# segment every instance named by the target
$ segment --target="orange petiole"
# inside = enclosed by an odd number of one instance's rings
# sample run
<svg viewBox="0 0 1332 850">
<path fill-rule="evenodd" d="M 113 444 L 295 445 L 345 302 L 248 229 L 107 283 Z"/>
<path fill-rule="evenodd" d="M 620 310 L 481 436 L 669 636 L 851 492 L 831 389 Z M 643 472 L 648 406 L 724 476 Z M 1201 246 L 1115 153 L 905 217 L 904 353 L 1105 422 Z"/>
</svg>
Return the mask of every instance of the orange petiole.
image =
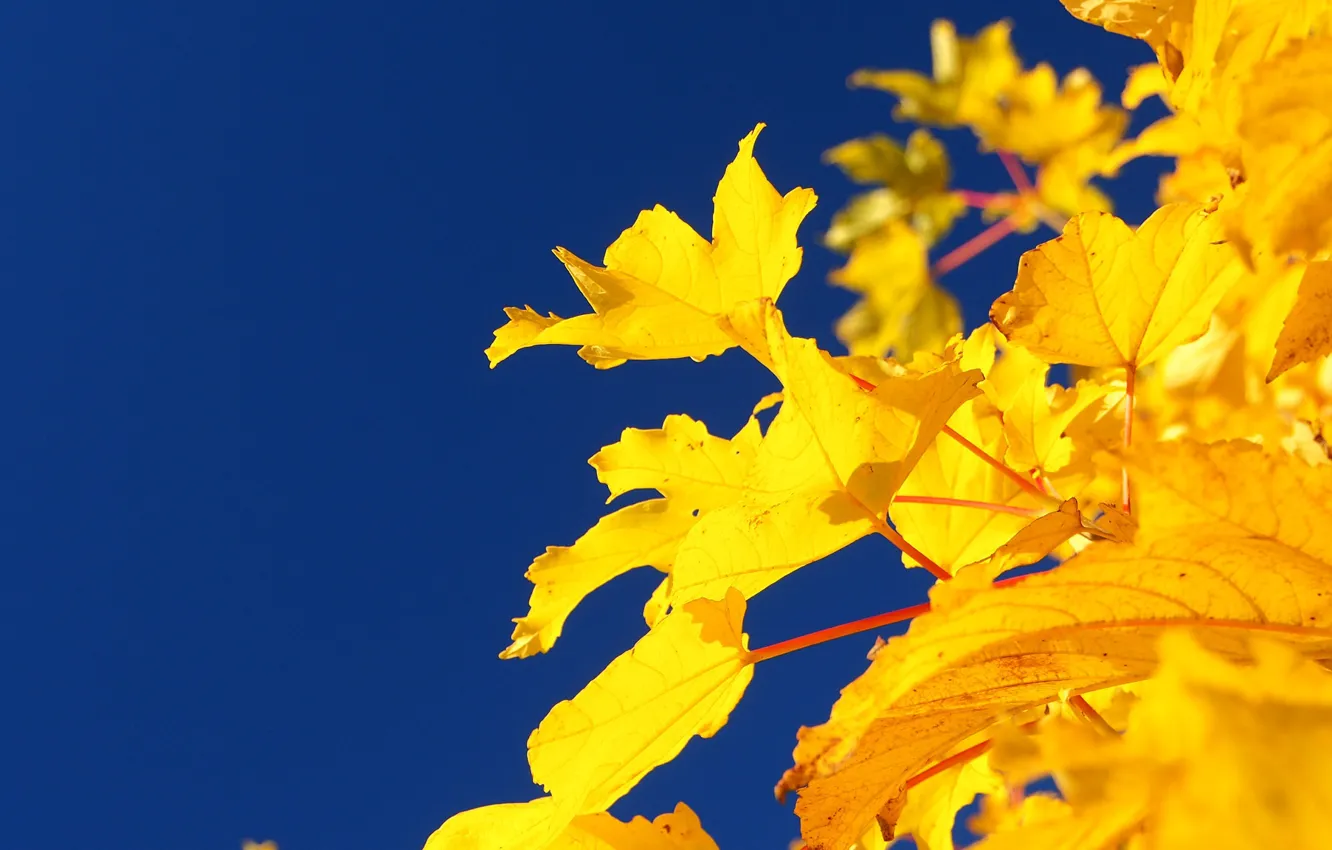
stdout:
<svg viewBox="0 0 1332 850">
<path fill-rule="evenodd" d="M 1016 225 L 1012 216 L 1006 216 L 939 259 L 931 269 L 932 276 L 938 277 L 962 265 L 1013 232 Z"/>
<path fill-rule="evenodd" d="M 1037 509 L 979 501 L 941 497 L 906 495 L 898 495 L 893 498 L 893 503 L 912 504 L 926 504 L 970 508 L 1030 517 L 1037 517 L 1041 512 Z"/>
<path fill-rule="evenodd" d="M 1119 734 L 1087 701 L 1081 694 L 1069 698 L 1068 703 L 1081 718 L 1105 734 L 1115 736 Z"/>
<path fill-rule="evenodd" d="M 1011 152 L 1003 150 L 997 150 L 996 152 L 1018 191 L 1025 194 L 1034 192 L 1034 187 L 1017 157 Z"/>
<path fill-rule="evenodd" d="M 926 602 L 820 630 L 748 651 L 746 660 L 755 664 L 812 646 L 912 619 L 930 611 L 932 606 Z M 1015 584 L 1040 573 L 1031 573 L 994 582 L 994 588 Z"/>
</svg>

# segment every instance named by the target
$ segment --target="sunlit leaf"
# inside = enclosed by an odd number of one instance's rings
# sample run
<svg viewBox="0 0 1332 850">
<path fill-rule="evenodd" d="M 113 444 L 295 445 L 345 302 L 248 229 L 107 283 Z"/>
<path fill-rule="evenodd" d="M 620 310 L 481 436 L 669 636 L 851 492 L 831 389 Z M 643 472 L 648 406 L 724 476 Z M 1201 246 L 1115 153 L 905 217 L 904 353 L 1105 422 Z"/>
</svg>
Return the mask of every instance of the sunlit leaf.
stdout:
<svg viewBox="0 0 1332 850">
<path fill-rule="evenodd" d="M 716 189 L 712 243 L 705 240 L 677 216 L 660 206 L 644 212 L 607 250 L 602 269 L 561 248 L 555 250 L 594 312 L 565 319 L 541 316 L 530 309 L 507 308 L 508 323 L 496 331 L 494 344 L 486 351 L 492 368 L 520 348 L 545 344 L 580 345 L 579 355 L 598 368 L 610 368 L 631 359 L 705 358 L 735 345 L 718 327 L 715 320 L 737 304 L 758 297 L 776 298 L 801 265 L 802 251 L 796 244 L 796 230 L 815 203 L 814 193 L 797 188 L 782 197 L 767 180 L 751 153 L 762 123 L 740 142 L 740 150 Z"/>
<path fill-rule="evenodd" d="M 574 698 L 555 705 L 528 740 L 528 754 L 534 780 L 554 796 L 584 813 L 603 811 L 621 797 L 652 769 L 673 759 L 694 736 L 709 737 L 722 727 L 753 676 L 747 656 L 747 636 L 740 632 L 746 603 L 739 592 L 731 590 L 722 602 L 698 598 L 668 615 L 630 650 L 616 659 Z"/>
</svg>

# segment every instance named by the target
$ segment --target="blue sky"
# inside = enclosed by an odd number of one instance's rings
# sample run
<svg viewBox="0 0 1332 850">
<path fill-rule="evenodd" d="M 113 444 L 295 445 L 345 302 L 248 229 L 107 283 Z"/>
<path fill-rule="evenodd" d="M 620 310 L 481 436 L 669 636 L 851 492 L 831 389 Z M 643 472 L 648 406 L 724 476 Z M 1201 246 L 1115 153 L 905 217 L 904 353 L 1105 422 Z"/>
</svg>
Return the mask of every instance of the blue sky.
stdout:
<svg viewBox="0 0 1332 850">
<path fill-rule="evenodd" d="M 830 324 L 853 300 L 824 282 L 835 261 L 817 237 L 853 188 L 818 157 L 836 142 L 873 131 L 909 132 L 890 121 L 891 97 L 845 88 L 845 75 L 864 65 L 928 68 L 929 19 L 949 15 L 965 33 L 1008 15 L 1022 56 L 1066 71 L 1085 63 L 1117 94 L 1126 65 L 1151 60 L 1144 47 L 1073 21 L 1056 1 L 819 4 L 784 2 L 633 4 L 250 2 L 175 4 L 146 0 L 129 4 L 11 2 L 0 13 L 0 106 L 10 119 L 0 137 L 0 248 L 7 301 L 0 336 L 6 395 L 0 497 L 0 643 L 5 646 L 0 844 L 18 850 L 236 849 L 243 837 L 278 839 L 283 850 L 411 850 L 454 811 L 535 796 L 523 754 L 527 732 L 642 633 L 641 604 L 656 579 L 643 571 L 598 592 L 575 614 L 554 653 L 524 662 L 496 659 L 528 597 L 523 569 L 546 545 L 570 543 L 606 509 L 587 458 L 627 426 L 655 427 L 667 413 L 686 412 L 729 434 L 772 381 L 742 355 L 594 371 L 565 348 L 522 352 L 491 373 L 482 354 L 506 304 L 577 313 L 582 302 L 550 250 L 557 243 L 594 260 L 641 209 L 660 202 L 708 233 L 714 185 L 744 132 L 766 121 L 757 156 L 778 188 L 813 186 L 821 201 L 802 230 L 806 265 L 782 298 L 789 325 L 837 350 Z M 872 636 L 859 636 L 765 665 L 726 729 L 648 777 L 615 813 L 655 815 L 686 799 L 724 848 L 784 848 L 798 825 L 770 796 L 802 724 L 822 722 L 840 687 L 861 671 Z M 923 599 L 926 576 L 904 573 L 887 542 L 869 539 L 763 593 L 746 622 L 755 646 Z M 1010 283 L 1018 254 L 1035 238 L 1012 238 L 949 277 L 972 326 Z M 1005 172 L 962 133 L 946 133 L 962 188 L 1002 190 Z M 1149 211 L 1155 166 L 1133 165 L 1113 190 L 1130 220 Z M 974 217 L 943 248 L 976 231 Z"/>
</svg>

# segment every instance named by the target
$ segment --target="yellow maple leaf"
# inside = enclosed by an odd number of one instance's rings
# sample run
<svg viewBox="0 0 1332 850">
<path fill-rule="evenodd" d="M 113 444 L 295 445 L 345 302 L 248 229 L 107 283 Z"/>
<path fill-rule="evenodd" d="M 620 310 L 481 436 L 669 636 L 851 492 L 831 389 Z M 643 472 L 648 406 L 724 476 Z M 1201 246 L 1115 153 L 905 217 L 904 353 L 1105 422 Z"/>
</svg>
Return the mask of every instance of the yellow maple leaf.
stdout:
<svg viewBox="0 0 1332 850">
<path fill-rule="evenodd" d="M 1322 261 L 1308 264 L 1301 278 L 1296 301 L 1285 321 L 1276 343 L 1276 355 L 1266 377 L 1269 382 L 1294 366 L 1332 353 L 1332 262 Z"/>
<path fill-rule="evenodd" d="M 1122 738 L 1095 738 L 1079 728 L 1054 727 L 1008 758 L 1013 781 L 1022 782 L 1053 770 L 1078 776 L 1078 787 L 1058 816 L 987 838 L 975 846 L 980 850 L 1006 850 L 1036 846 L 1116 847 L 1131 832 L 1149 847 L 1200 847 L 1235 850 L 1257 846 L 1315 848 L 1323 846 L 1332 823 L 1332 767 L 1322 755 L 1332 743 L 1332 674 L 1279 643 L 1255 640 L 1250 649 L 1254 663 L 1242 665 L 1207 651 L 1185 632 L 1172 632 L 1161 637 L 1159 670 L 1147 685 Z"/>
<path fill-rule="evenodd" d="M 757 421 L 751 418 L 731 441 L 710 435 L 703 424 L 683 415 L 668 416 L 660 429 L 625 429 L 619 442 L 605 447 L 589 461 L 611 492 L 609 501 L 630 490 L 655 489 L 665 497 L 637 503 L 610 513 L 569 547 L 550 547 L 528 567 L 527 577 L 534 585 L 526 617 L 516 618 L 511 644 L 499 657 L 522 658 L 549 650 L 561 633 L 566 618 L 588 593 L 631 569 L 646 565 L 668 573 L 681 541 L 705 513 L 735 501 L 757 451 L 761 436 Z"/>
<path fill-rule="evenodd" d="M 1291 49 L 1256 67 L 1252 78 L 1243 89 L 1240 132 L 1246 193 L 1236 218 L 1235 234 L 1259 251 L 1268 251 L 1280 257 L 1293 251 L 1309 258 L 1332 247 L 1332 209 L 1327 200 L 1332 190 L 1332 145 L 1329 141 L 1329 129 L 1332 125 L 1332 36 L 1294 44 Z"/>
<path fill-rule="evenodd" d="M 1279 638 L 1318 658 L 1332 653 L 1332 562 L 1326 559 L 1332 549 L 1330 499 L 1300 506 L 1296 514 L 1277 514 L 1305 494 L 1326 492 L 1332 469 L 1311 469 L 1289 458 L 1264 458 L 1257 447 L 1226 446 L 1210 454 L 1191 445 L 1162 444 L 1152 450 L 1155 467 L 1169 467 L 1171 479 L 1198 484 L 1202 507 L 1181 517 L 1178 497 L 1165 508 L 1153 499 L 1155 476 L 1134 476 L 1145 498 L 1136 514 L 1142 526 L 1135 544 L 1097 543 L 1053 570 L 1010 585 L 972 593 L 915 620 L 907 634 L 888 643 L 833 709 L 832 732 L 811 739 L 834 737 L 833 752 L 845 753 L 835 770 L 810 782 L 797 808 L 805 838 L 815 850 L 841 846 L 916 773 L 961 740 L 980 731 L 1005 714 L 1054 700 L 1060 693 L 1093 690 L 1143 678 L 1152 670 L 1155 637 L 1170 627 L 1190 626 L 1211 650 L 1243 658 L 1248 634 L 1262 632 Z M 1302 492 L 1281 487 L 1292 475 L 1301 482 Z"/>
<path fill-rule="evenodd" d="M 900 101 L 894 112 L 894 118 L 947 127 L 963 124 L 985 124 L 992 120 L 999 95 L 1022 69 L 1010 41 L 1010 26 L 1006 20 L 990 24 L 973 37 L 959 39 L 953 24 L 944 18 L 933 21 L 930 32 L 933 60 L 932 77 L 909 71 L 860 70 L 848 80 L 853 87 L 870 87 L 896 94 Z"/>
<path fill-rule="evenodd" d="M 717 850 L 717 846 L 702 828 L 696 814 L 682 802 L 673 812 L 661 815 L 650 822 L 640 815 L 625 823 L 603 812 L 573 817 L 550 796 L 523 803 L 501 804 L 483 807 L 455 815 L 430 836 L 423 850 Z"/>
<path fill-rule="evenodd" d="M 925 129 L 916 129 L 908 138 L 905 146 L 884 135 L 878 134 L 845 142 L 825 152 L 824 161 L 838 166 L 849 179 L 861 184 L 877 184 L 882 187 L 855 197 L 841 210 L 835 213 L 824 242 L 834 250 L 849 251 L 858 239 L 871 233 L 889 221 L 899 219 L 909 223 L 927 245 L 935 243 L 950 229 L 955 219 L 966 211 L 963 201 L 948 190 L 950 169 L 945 147 Z"/>
<path fill-rule="evenodd" d="M 899 491 L 898 497 L 943 497 L 1014 508 L 1013 513 L 943 504 L 918 503 L 894 500 L 889 511 L 894 524 L 909 541 L 950 573 L 959 567 L 987 557 L 1031 520 L 1023 511 L 1032 510 L 1042 503 L 1011 479 L 948 435 L 939 435 L 923 455 Z M 994 458 L 1003 457 L 1008 445 L 1004 437 L 1004 423 L 986 399 L 968 400 L 949 420 L 950 427 Z M 904 553 L 903 562 L 909 566 L 915 565 L 914 559 Z"/>
<path fill-rule="evenodd" d="M 1240 272 L 1240 264 L 1219 234 L 1219 225 L 1201 206 L 1180 204 L 1160 208 L 1135 232 L 1119 219 L 1103 213 L 1084 213 L 1069 221 L 1062 236 L 1023 254 L 1014 289 L 996 300 L 989 315 L 1006 338 L 1049 362 L 1099 367 L 1141 366 L 1161 357 L 1181 343 L 1200 337 L 1206 330 L 1213 310 Z"/>
<path fill-rule="evenodd" d="M 953 767 L 927 779 L 910 790 L 897 822 L 897 834 L 910 834 L 919 850 L 954 850 L 953 835 L 957 813 L 981 794 L 998 794 L 1006 791 L 1004 780 L 990 768 L 988 759 L 983 755 L 976 759 Z"/>
<path fill-rule="evenodd" d="M 941 351 L 950 338 L 961 330 L 961 316 L 955 299 L 936 285 L 930 274 L 925 243 L 915 229 L 900 221 L 890 221 L 877 231 L 862 237 L 856 242 L 847 264 L 829 275 L 830 281 L 865 296 L 836 325 L 837 336 L 853 355 L 884 356 L 890 353 L 908 361 L 917 351 Z"/>
<path fill-rule="evenodd" d="M 628 651 L 617 658 L 574 698 L 557 704 L 528 739 L 528 754 L 534 780 L 560 801 L 581 813 L 604 811 L 654 768 L 673 759 L 694 736 L 710 737 L 723 726 L 753 675 L 747 656 L 747 636 L 741 632 L 745 598 L 732 588 L 722 601 L 695 599 L 667 615 Z"/>
<path fill-rule="evenodd" d="M 984 143 L 992 148 L 1011 151 L 1032 162 L 1041 163 L 1076 146 L 1089 146 L 1103 155 L 1109 152 L 1122 135 L 1129 119 L 1124 110 L 1103 104 L 1101 87 L 1086 69 L 1077 69 L 1065 76 L 1061 84 L 1049 64 L 1042 63 L 1016 77 L 1004 87 L 997 115 L 977 128 Z"/>
<path fill-rule="evenodd" d="M 1044 368 L 1030 374 L 1003 412 L 1003 426 L 1007 447 L 1004 459 L 1009 466 L 1045 480 L 1063 497 L 1079 497 L 1089 503 L 1114 498 L 1120 485 L 1117 469 L 1108 470 L 1097 467 L 1097 453 L 1105 447 L 1107 432 L 1118 438 L 1119 424 L 1112 416 L 1123 396 L 1123 387 L 1086 378 L 1070 389 L 1044 383 L 1048 370 Z M 1116 480 L 1106 479 L 1107 472 Z"/>
<path fill-rule="evenodd" d="M 759 302 L 731 315 L 731 333 L 772 370 L 784 386 L 782 406 L 766 432 L 738 500 L 701 518 L 680 546 L 671 575 L 672 603 L 717 595 L 733 586 L 750 597 L 793 571 L 830 554 L 873 532 L 894 536 L 882 518 L 893 495 L 955 409 L 977 393 L 978 372 L 963 370 L 955 360 L 923 373 L 887 371 L 891 365 L 873 358 L 833 359 L 812 340 L 791 337 L 773 305 Z M 853 376 L 857 367 L 873 378 L 876 391 L 864 391 Z"/>
<path fill-rule="evenodd" d="M 1313 559 L 1332 564 L 1332 468 L 1312 467 L 1288 456 L 1272 453 L 1253 443 L 1240 440 L 1209 444 L 1186 440 L 1135 451 L 1127 459 L 1133 478 L 1137 517 L 1141 539 L 1166 538 L 1185 532 L 1205 532 L 1218 540 L 1243 537 L 1271 540 Z"/>
<path fill-rule="evenodd" d="M 764 125 L 760 124 L 740 142 L 738 154 L 721 179 L 716 192 L 712 243 L 706 241 L 673 213 L 659 206 L 644 212 L 606 251 L 604 268 L 594 266 L 560 247 L 555 250 L 594 312 L 569 318 L 544 317 L 530 308 L 506 308 L 509 322 L 498 330 L 487 354 L 492 368 L 519 349 L 542 344 L 578 345 L 580 356 L 598 368 L 611 368 L 631 359 L 692 358 L 698 360 L 725 351 L 735 343 L 718 328 L 716 319 L 737 303 L 761 297 L 775 299 L 801 266 L 802 252 L 795 239 L 798 226 L 815 204 L 815 195 L 807 189 L 794 189 L 783 197 L 772 187 L 753 156 L 753 144 Z"/>
</svg>

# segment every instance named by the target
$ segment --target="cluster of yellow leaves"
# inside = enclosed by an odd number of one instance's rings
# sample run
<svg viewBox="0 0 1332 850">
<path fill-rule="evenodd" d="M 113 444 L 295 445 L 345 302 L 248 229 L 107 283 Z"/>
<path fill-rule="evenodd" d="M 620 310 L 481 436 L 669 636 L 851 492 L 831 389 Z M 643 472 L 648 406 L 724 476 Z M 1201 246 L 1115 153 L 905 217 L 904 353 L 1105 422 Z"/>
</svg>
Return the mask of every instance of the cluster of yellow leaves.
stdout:
<svg viewBox="0 0 1332 850">
<path fill-rule="evenodd" d="M 1057 84 L 1048 66 L 1023 71 L 1000 23 L 967 40 L 936 23 L 934 75 L 863 71 L 852 80 L 898 93 L 901 117 L 974 128 L 982 143 L 1078 176 L 1080 197 L 1061 207 L 1037 185 L 1037 201 L 1070 216 L 1060 235 L 1023 255 L 1013 289 L 995 300 L 988 323 L 964 338 L 930 322 L 913 296 L 876 301 L 872 257 L 887 257 L 932 292 L 924 251 L 957 217 L 941 147 L 921 131 L 901 147 L 881 136 L 846 144 L 828 154 L 855 179 L 881 185 L 836 220 L 829 239 L 852 255 L 837 279 L 865 292 L 863 347 L 839 357 L 789 333 L 775 301 L 802 261 L 794 232 L 815 201 L 808 189 L 779 194 L 754 160 L 755 127 L 718 185 L 711 243 L 662 207 L 646 212 L 608 248 L 601 268 L 557 250 L 594 312 L 566 319 L 511 308 L 488 353 L 492 366 L 527 345 L 569 344 L 598 369 L 633 359 L 702 358 L 737 346 L 769 370 L 780 386 L 729 439 L 684 414 L 668 416 L 659 429 L 629 429 L 590 459 L 611 500 L 641 489 L 656 495 L 611 511 L 570 546 L 550 548 L 530 565 L 531 602 L 502 658 L 523 658 L 550 650 L 580 600 L 624 571 L 650 565 L 664 576 L 644 608 L 645 634 L 575 696 L 555 706 L 527 740 L 532 777 L 547 795 L 454 815 L 428 840 L 428 849 L 716 848 L 690 809 L 625 823 L 605 813 L 649 772 L 724 725 L 760 663 L 818 641 L 911 618 L 907 632 L 877 645 L 866 672 L 844 688 L 824 725 L 803 728 L 777 795 L 793 794 L 808 850 L 877 849 L 905 834 L 927 850 L 950 850 L 957 811 L 982 795 L 981 848 L 1321 847 L 1332 830 L 1332 779 L 1324 757 L 1332 729 L 1332 466 L 1322 434 L 1332 392 L 1327 309 L 1332 301 L 1322 195 L 1302 191 L 1332 149 L 1332 122 L 1301 124 L 1281 138 L 1254 128 L 1263 114 L 1322 116 L 1316 69 L 1332 65 L 1320 4 L 1228 1 L 1064 0 L 1077 16 L 1149 42 L 1161 64 L 1132 74 L 1126 100 L 1159 92 L 1217 148 L 1231 171 L 1218 194 L 1171 201 L 1135 228 L 1089 202 L 1086 178 L 1148 147 L 1141 137 L 1118 148 L 1125 122 L 1083 73 Z M 748 602 L 780 579 L 868 535 L 880 535 L 937 578 L 927 604 L 753 650 L 742 627 Z M 1080 379 L 1070 388 L 1048 383 L 1051 365 L 1072 365 Z M 1028 781 L 1053 775 L 1061 795 L 1025 794 Z M 1035 576 L 1000 577 L 1049 557 L 1058 564 Z M 914 351 L 910 360 L 882 359 L 883 348 Z M 1268 217 L 1275 191 L 1291 205 Z M 766 429 L 756 413 L 778 407 Z"/>
<path fill-rule="evenodd" d="M 1159 94 L 1172 112 L 1115 152 L 1117 163 L 1145 154 L 1176 157 L 1176 171 L 1161 182 L 1161 200 L 1201 201 L 1221 206 L 1226 234 L 1242 251 L 1254 278 L 1249 292 L 1258 294 L 1274 288 L 1291 291 L 1283 304 L 1285 325 L 1264 359 L 1266 381 L 1332 352 L 1332 276 L 1324 266 L 1332 245 L 1332 86 L 1332 3 L 1314 0 L 1062 0 L 1074 16 L 1148 43 L 1159 60 L 1135 75 L 1132 98 Z M 1244 328 L 1244 306 L 1251 302 L 1243 298 L 1221 317 L 1237 338 L 1258 329 Z"/>
<path fill-rule="evenodd" d="M 1129 119 L 1126 111 L 1103 103 L 1100 85 L 1085 69 L 1077 69 L 1060 80 L 1044 62 L 1026 70 L 1011 46 L 1008 22 L 992 24 L 973 37 L 959 37 L 949 20 L 936 20 L 930 30 L 934 64 L 932 76 L 904 70 L 860 70 L 849 79 L 852 86 L 878 88 L 900 98 L 894 117 L 936 127 L 967 126 L 974 131 L 983 149 L 1001 151 L 1038 167 L 1035 185 L 1016 185 L 1014 192 L 988 196 L 982 205 L 987 215 L 1008 219 L 1003 226 L 1029 232 L 1043 222 L 1058 228 L 1064 217 L 1086 210 L 1110 210 L 1110 200 L 1089 181 L 1123 160 L 1120 144 Z M 938 352 L 963 325 L 957 302 L 933 280 L 949 267 L 931 268 L 926 256 L 965 211 L 968 194 L 949 191 L 950 168 L 944 147 L 926 130 L 918 129 L 901 145 L 882 134 L 851 140 L 828 151 L 825 160 L 839 166 L 851 180 L 876 187 L 856 197 L 836 215 L 825 239 L 828 246 L 850 255 L 845 267 L 833 273 L 830 281 L 864 296 L 837 325 L 837 335 L 853 353 L 910 357 L 917 351 Z"/>
</svg>

